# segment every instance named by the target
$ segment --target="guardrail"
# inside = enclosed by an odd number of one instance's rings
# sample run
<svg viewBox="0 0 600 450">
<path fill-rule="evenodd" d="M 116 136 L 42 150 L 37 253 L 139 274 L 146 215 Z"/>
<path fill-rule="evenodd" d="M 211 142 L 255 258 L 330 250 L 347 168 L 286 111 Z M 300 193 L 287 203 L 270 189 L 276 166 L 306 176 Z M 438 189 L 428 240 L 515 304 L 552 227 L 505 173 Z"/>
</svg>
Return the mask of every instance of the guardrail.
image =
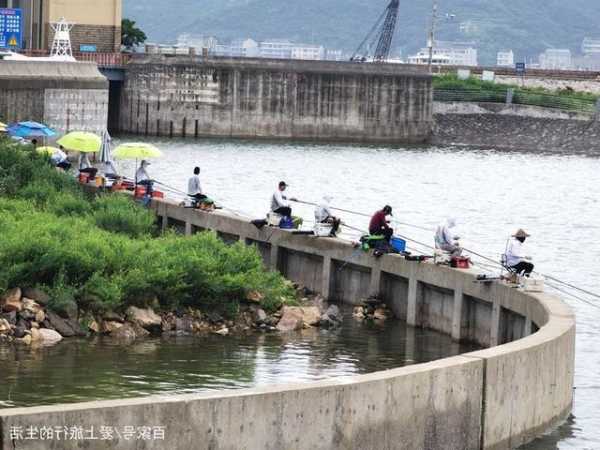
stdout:
<svg viewBox="0 0 600 450">
<path fill-rule="evenodd" d="M 120 68 L 126 65 L 132 59 L 132 55 L 129 53 L 114 52 L 110 53 L 94 53 L 74 52 L 73 55 L 77 61 L 96 62 L 100 68 Z M 49 56 L 49 52 L 46 50 L 25 50 L 20 53 L 26 56 L 33 57 L 45 57 Z"/>
<path fill-rule="evenodd" d="M 590 99 L 579 98 L 572 96 L 530 92 L 516 89 L 500 89 L 496 90 L 472 89 L 434 89 L 434 101 L 447 102 L 488 102 L 495 103 L 516 104 L 558 109 L 566 111 L 593 114 L 597 113 L 597 101 Z"/>
</svg>

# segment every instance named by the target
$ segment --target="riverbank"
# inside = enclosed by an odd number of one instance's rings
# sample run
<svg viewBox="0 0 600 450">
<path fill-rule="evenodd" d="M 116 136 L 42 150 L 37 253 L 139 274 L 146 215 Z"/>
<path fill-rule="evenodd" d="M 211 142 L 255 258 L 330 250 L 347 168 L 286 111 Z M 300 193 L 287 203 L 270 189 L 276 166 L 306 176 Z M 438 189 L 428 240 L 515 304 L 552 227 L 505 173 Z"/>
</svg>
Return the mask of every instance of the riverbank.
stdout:
<svg viewBox="0 0 600 450">
<path fill-rule="evenodd" d="M 0 274 L 1 334 L 25 343 L 57 341 L 68 335 L 82 335 L 88 332 L 115 332 L 127 337 L 138 337 L 155 328 L 170 329 L 177 325 L 175 312 L 183 318 L 188 310 L 196 320 L 199 315 L 217 317 L 223 320 L 200 321 L 197 328 L 224 333 L 222 324 L 234 323 L 244 313 L 245 301 L 256 301 L 266 314 L 275 314 L 284 306 L 293 306 L 296 302 L 293 286 L 279 274 L 266 270 L 255 248 L 242 245 L 227 245 L 212 233 L 201 233 L 190 239 L 171 233 L 161 233 L 153 214 L 126 196 L 116 194 L 94 195 L 84 192 L 71 176 L 51 167 L 46 158 L 29 148 L 3 140 L 0 145 L 0 266 L 5 268 Z M 163 325 L 163 316 L 174 315 Z"/>
</svg>

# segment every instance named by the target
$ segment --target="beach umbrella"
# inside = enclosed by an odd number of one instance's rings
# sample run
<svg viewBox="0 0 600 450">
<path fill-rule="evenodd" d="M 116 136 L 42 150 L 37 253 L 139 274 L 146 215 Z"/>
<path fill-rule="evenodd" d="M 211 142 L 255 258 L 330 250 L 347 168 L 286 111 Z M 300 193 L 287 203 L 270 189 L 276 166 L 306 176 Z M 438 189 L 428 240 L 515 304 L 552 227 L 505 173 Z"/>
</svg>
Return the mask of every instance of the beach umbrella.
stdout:
<svg viewBox="0 0 600 450">
<path fill-rule="evenodd" d="M 101 163 L 105 163 L 109 162 L 112 163 L 111 146 L 111 137 L 107 130 L 104 130 L 101 138 L 102 142 L 100 151 L 99 160 Z"/>
<path fill-rule="evenodd" d="M 38 152 L 40 154 L 46 154 L 51 156 L 56 153 L 59 149 L 55 147 L 49 146 L 41 146 L 36 148 L 36 152 Z"/>
<path fill-rule="evenodd" d="M 88 132 L 74 132 L 70 132 L 56 142 L 67 150 L 76 151 L 82 153 L 94 153 L 100 151 L 102 144 L 102 139 L 96 134 Z"/>
<path fill-rule="evenodd" d="M 11 126 L 7 129 L 8 133 L 13 136 L 16 136 L 28 139 L 37 138 L 42 138 L 51 137 L 57 134 L 55 131 L 43 124 L 37 122 L 29 121 L 24 122 L 20 122 Z"/>
<path fill-rule="evenodd" d="M 154 158 L 162 156 L 162 152 L 158 148 L 151 144 L 147 143 L 126 143 L 118 146 L 113 153 L 116 158 L 123 159 L 147 159 Z"/>
</svg>

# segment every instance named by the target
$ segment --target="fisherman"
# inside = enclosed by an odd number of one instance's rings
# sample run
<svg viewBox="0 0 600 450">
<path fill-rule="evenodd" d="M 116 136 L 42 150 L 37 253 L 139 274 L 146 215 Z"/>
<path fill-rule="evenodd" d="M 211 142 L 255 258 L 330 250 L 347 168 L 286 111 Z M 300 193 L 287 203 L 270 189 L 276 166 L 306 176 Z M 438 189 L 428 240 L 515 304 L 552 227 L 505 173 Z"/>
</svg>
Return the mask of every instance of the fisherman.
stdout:
<svg viewBox="0 0 600 450">
<path fill-rule="evenodd" d="M 531 236 L 522 229 L 519 229 L 512 237 L 507 246 L 506 252 L 505 254 L 507 267 L 519 275 L 523 275 L 529 277 L 534 269 L 534 265 L 530 261 L 531 257 L 526 255 L 524 251 L 524 244 L 526 239 Z"/>
<path fill-rule="evenodd" d="M 280 181 L 278 188 L 273 195 L 271 201 L 271 206 L 270 210 L 274 213 L 279 214 L 285 217 L 292 217 L 292 211 L 290 203 L 285 195 L 283 194 L 287 187 L 288 186 L 285 181 Z M 290 198 L 289 201 L 296 201 L 296 198 Z"/>
<path fill-rule="evenodd" d="M 332 197 L 328 195 L 324 195 L 320 204 L 317 205 L 315 209 L 315 223 L 332 224 L 332 229 L 330 235 L 335 236 L 338 230 L 341 223 L 340 219 L 334 216 L 331 210 L 330 202 L 332 201 Z"/>
<path fill-rule="evenodd" d="M 443 223 L 442 223 L 437 227 L 435 235 L 435 248 L 448 253 L 453 257 L 457 257 L 461 255 L 463 249 L 458 244 L 459 236 L 455 234 L 453 230 L 456 225 L 456 218 L 450 217 Z"/>
<path fill-rule="evenodd" d="M 81 152 L 79 158 L 79 173 L 88 173 L 91 179 L 95 179 L 98 169 L 92 166 L 89 160 L 88 154 L 85 152 Z"/>
<path fill-rule="evenodd" d="M 54 150 L 50 158 L 51 163 L 56 167 L 62 169 L 63 171 L 67 171 L 71 168 L 71 164 L 68 159 L 67 155 L 64 151 L 64 149 L 61 145 L 59 148 Z"/>
<path fill-rule="evenodd" d="M 389 221 L 387 220 L 387 216 L 393 216 L 392 211 L 392 206 L 386 205 L 383 209 L 376 212 L 372 217 L 370 221 L 369 228 L 369 234 L 377 236 L 383 236 L 388 243 L 393 235 L 393 229 L 389 225 Z"/>
<path fill-rule="evenodd" d="M 135 177 L 135 181 L 136 185 L 146 186 L 146 195 L 151 197 L 152 195 L 154 181 L 150 177 L 147 172 L 147 168 L 151 163 L 145 160 L 142 160 L 140 166 L 136 172 Z"/>
<path fill-rule="evenodd" d="M 193 172 L 193 176 L 190 177 L 188 181 L 188 196 L 193 197 L 195 204 L 207 198 L 207 196 L 203 194 L 199 176 L 200 172 L 200 167 L 195 167 Z"/>
</svg>

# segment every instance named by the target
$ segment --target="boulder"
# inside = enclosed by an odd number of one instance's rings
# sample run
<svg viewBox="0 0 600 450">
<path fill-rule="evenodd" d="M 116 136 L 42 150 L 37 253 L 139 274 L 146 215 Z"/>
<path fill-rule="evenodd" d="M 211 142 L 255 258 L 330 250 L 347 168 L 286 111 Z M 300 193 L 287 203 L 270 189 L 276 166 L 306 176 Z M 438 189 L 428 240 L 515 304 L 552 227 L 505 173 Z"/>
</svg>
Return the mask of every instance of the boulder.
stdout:
<svg viewBox="0 0 600 450">
<path fill-rule="evenodd" d="M 260 324 L 265 323 L 268 317 L 266 313 L 262 308 L 258 308 L 255 312 L 254 315 L 254 319 L 256 323 Z"/>
<path fill-rule="evenodd" d="M 188 315 L 185 315 L 180 318 L 178 316 L 175 320 L 175 330 L 178 332 L 192 332 L 194 320 L 192 316 Z"/>
<path fill-rule="evenodd" d="M 321 317 L 320 326 L 326 328 L 334 327 L 340 324 L 342 320 L 342 316 L 339 308 L 335 305 L 330 305 L 326 311 Z"/>
<path fill-rule="evenodd" d="M 43 345 L 52 345 L 59 342 L 64 338 L 56 331 L 44 328 L 37 330 L 42 338 L 40 340 Z"/>
<path fill-rule="evenodd" d="M 373 316 L 374 319 L 377 320 L 387 320 L 389 317 L 388 311 L 385 309 L 380 307 L 380 308 L 375 309 Z"/>
<path fill-rule="evenodd" d="M 8 312 L 1 314 L 0 313 L 0 318 L 2 318 L 6 320 L 12 325 L 16 325 L 17 319 L 17 312 L 15 311 L 10 311 L 12 312 Z"/>
<path fill-rule="evenodd" d="M 89 330 L 97 334 L 100 332 L 100 327 L 99 323 L 95 320 L 93 320 L 88 326 Z"/>
<path fill-rule="evenodd" d="M 123 340 L 127 341 L 136 339 L 137 335 L 131 323 L 125 323 L 125 324 L 112 332 L 110 335 L 111 337 L 119 340 Z"/>
<path fill-rule="evenodd" d="M 61 336 L 66 337 L 71 337 L 76 335 L 76 333 L 68 322 L 63 318 L 57 314 L 51 311 L 46 311 L 46 321 L 51 325 L 51 329 L 56 330 Z"/>
<path fill-rule="evenodd" d="M 110 334 L 123 326 L 123 323 L 114 321 L 106 321 L 106 320 L 101 323 L 100 328 L 100 333 Z"/>
<path fill-rule="evenodd" d="M 29 310 L 25 309 L 22 310 L 17 313 L 17 317 L 26 321 L 30 321 L 35 320 L 35 314 Z"/>
<path fill-rule="evenodd" d="M 16 338 L 16 342 L 21 343 L 25 345 L 31 345 L 32 341 L 32 338 L 30 334 L 27 334 L 20 338 Z"/>
<path fill-rule="evenodd" d="M 284 306 L 282 309 L 282 316 L 276 327 L 278 331 L 283 332 L 288 332 L 302 329 L 304 324 L 302 309 L 299 307 L 290 307 Z"/>
<path fill-rule="evenodd" d="M 142 309 L 134 306 L 130 306 L 127 310 L 126 313 L 127 320 L 147 330 L 151 330 L 160 331 L 162 326 L 162 321 L 161 317 L 154 312 L 151 308 Z"/>
<path fill-rule="evenodd" d="M 355 306 L 353 310 L 353 316 L 360 319 L 364 318 L 365 314 L 365 309 L 361 306 Z"/>
<path fill-rule="evenodd" d="M 13 333 L 16 338 L 23 338 L 26 334 L 26 332 L 28 328 L 27 324 L 28 323 L 21 319 L 17 321 L 17 322 Z"/>
<path fill-rule="evenodd" d="M 35 315 L 37 312 L 42 311 L 42 307 L 36 302 L 33 300 L 29 298 L 23 297 L 21 300 L 23 310 L 29 311 Z"/>
<path fill-rule="evenodd" d="M 71 328 L 75 334 L 75 336 L 82 337 L 88 336 L 86 332 L 81 325 L 78 320 L 74 319 L 66 319 L 66 322 Z"/>
<path fill-rule="evenodd" d="M 22 292 L 23 297 L 31 299 L 38 303 L 39 305 L 46 306 L 50 299 L 48 295 L 43 291 L 37 288 L 24 288 Z"/>
<path fill-rule="evenodd" d="M 307 307 L 302 307 L 300 308 L 302 312 L 303 320 L 304 325 L 309 326 L 315 326 L 319 324 L 321 318 L 321 314 L 319 308 L 315 306 L 309 306 Z"/>
<path fill-rule="evenodd" d="M 0 334 L 8 334 L 12 331 L 10 323 L 5 319 L 3 318 L 1 319 L 0 320 Z"/>
<path fill-rule="evenodd" d="M 39 323 L 42 323 L 45 319 L 46 316 L 44 311 L 41 308 L 35 315 L 35 321 Z"/>
<path fill-rule="evenodd" d="M 32 327 L 31 332 L 31 339 L 32 343 L 42 341 L 42 336 L 39 329 Z"/>
<path fill-rule="evenodd" d="M 227 327 L 223 327 L 215 331 L 214 332 L 214 333 L 219 335 L 226 336 L 229 334 L 229 330 Z"/>
<path fill-rule="evenodd" d="M 8 312 L 15 311 L 20 312 L 23 308 L 21 301 L 22 293 L 20 288 L 16 288 L 6 291 L 0 299 L 0 303 L 4 311 Z"/>
<path fill-rule="evenodd" d="M 255 291 L 250 291 L 246 296 L 246 300 L 250 302 L 257 303 L 261 303 L 264 298 L 264 294 L 260 293 L 262 292 L 257 291 L 253 290 Z"/>
<path fill-rule="evenodd" d="M 121 322 L 121 323 L 125 321 L 125 317 L 122 315 L 115 312 L 110 311 L 103 314 L 102 318 L 104 321 Z"/>
<path fill-rule="evenodd" d="M 30 325 L 32 329 L 34 328 L 39 329 L 40 327 L 39 323 L 34 321 L 35 322 L 31 322 Z"/>
</svg>

